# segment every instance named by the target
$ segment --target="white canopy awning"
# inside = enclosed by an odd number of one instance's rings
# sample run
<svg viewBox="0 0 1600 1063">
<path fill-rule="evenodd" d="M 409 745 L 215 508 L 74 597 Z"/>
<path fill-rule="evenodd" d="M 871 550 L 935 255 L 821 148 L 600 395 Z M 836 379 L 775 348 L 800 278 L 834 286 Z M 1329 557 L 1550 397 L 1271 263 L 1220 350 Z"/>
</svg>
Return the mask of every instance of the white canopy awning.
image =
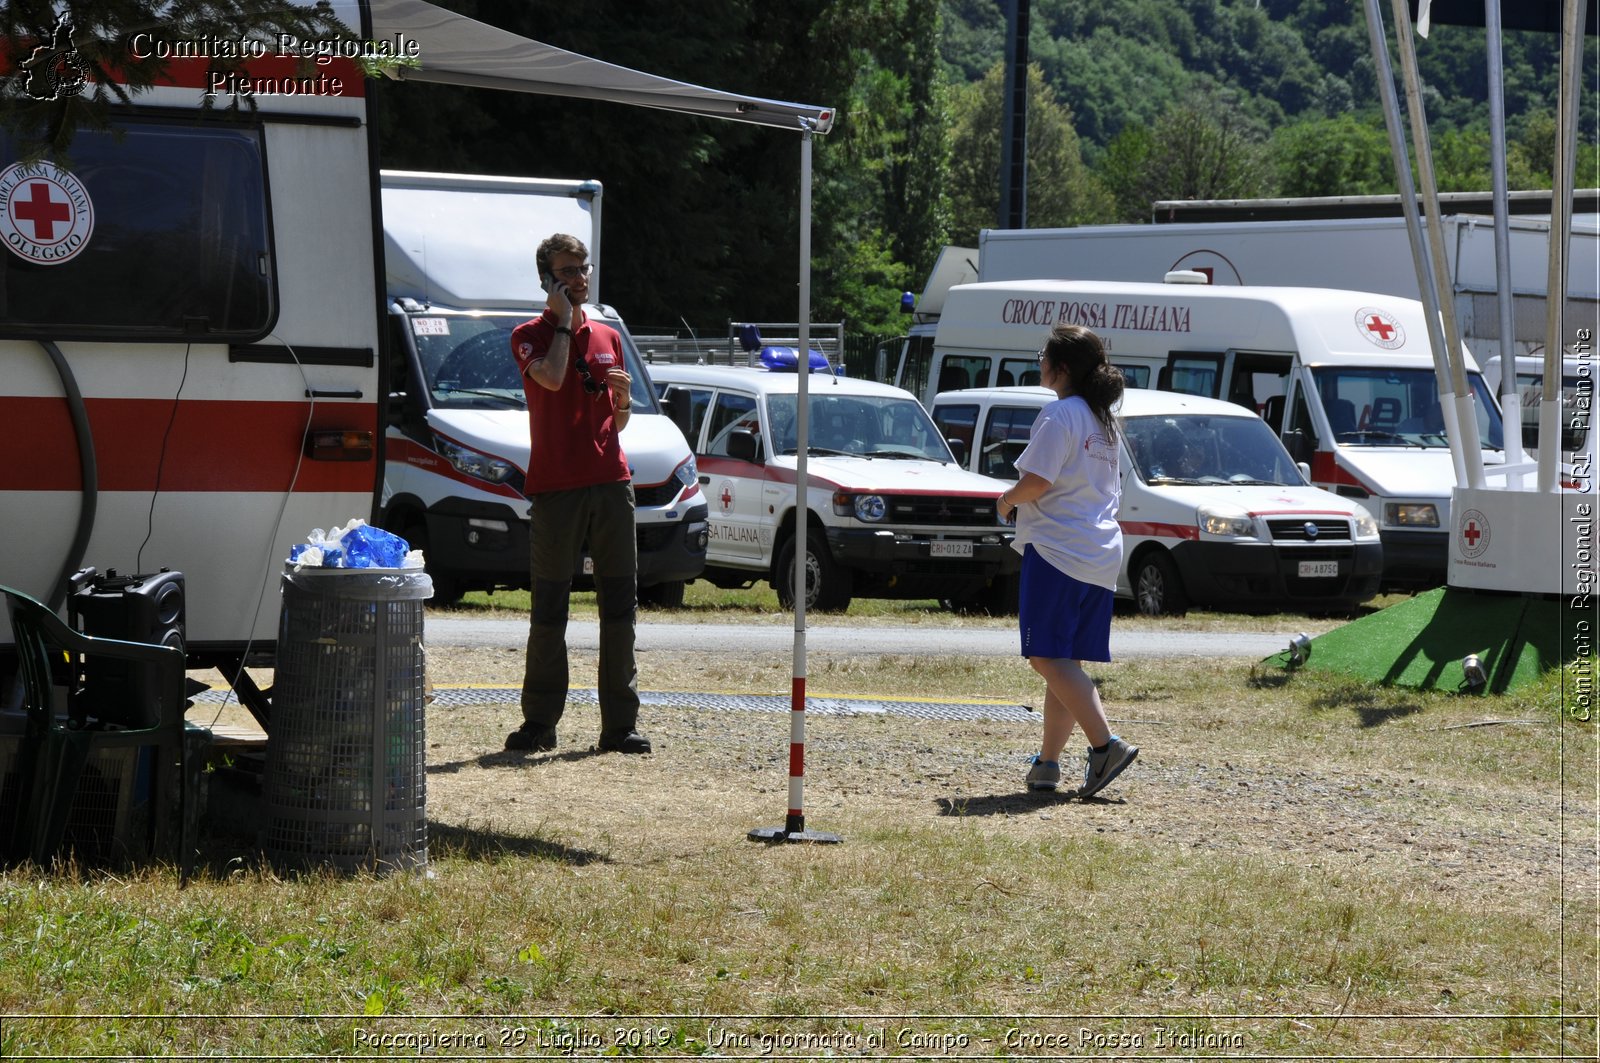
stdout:
<svg viewBox="0 0 1600 1063">
<path fill-rule="evenodd" d="M 827 134 L 833 123 L 831 108 L 740 95 L 668 79 L 560 49 L 466 17 L 421 0 L 370 0 L 373 39 L 380 42 L 416 41 L 420 67 L 395 66 L 385 72 L 396 78 L 502 90 L 587 98 L 796 130 L 810 123 L 812 133 Z"/>
</svg>

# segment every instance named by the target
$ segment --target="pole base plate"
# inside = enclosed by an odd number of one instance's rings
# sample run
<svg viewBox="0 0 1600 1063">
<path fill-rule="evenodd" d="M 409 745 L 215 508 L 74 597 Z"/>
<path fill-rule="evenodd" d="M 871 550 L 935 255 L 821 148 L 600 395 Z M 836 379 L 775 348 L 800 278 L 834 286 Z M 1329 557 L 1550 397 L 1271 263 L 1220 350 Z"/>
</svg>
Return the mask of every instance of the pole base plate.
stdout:
<svg viewBox="0 0 1600 1063">
<path fill-rule="evenodd" d="M 773 843 L 796 843 L 837 844 L 844 840 L 836 834 L 811 830 L 792 831 L 785 828 L 756 828 L 748 831 L 749 840 Z"/>
</svg>

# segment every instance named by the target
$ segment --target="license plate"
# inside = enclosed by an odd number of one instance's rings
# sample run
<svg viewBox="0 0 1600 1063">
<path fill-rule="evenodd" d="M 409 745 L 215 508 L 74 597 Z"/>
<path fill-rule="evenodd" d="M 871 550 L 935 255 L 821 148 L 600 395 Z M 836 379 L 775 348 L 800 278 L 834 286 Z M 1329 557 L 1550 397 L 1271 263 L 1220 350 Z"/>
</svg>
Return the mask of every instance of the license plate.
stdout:
<svg viewBox="0 0 1600 1063">
<path fill-rule="evenodd" d="M 935 540 L 930 542 L 930 557 L 952 557 L 969 558 L 973 556 L 973 545 L 971 541 L 965 540 Z"/>
<path fill-rule="evenodd" d="M 584 556 L 582 559 L 582 573 L 591 577 L 594 573 L 594 563 L 592 557 Z"/>
<path fill-rule="evenodd" d="M 1301 561 L 1298 565 L 1298 573 L 1300 578 L 1320 578 L 1337 577 L 1339 573 L 1339 566 L 1337 561 Z"/>
</svg>

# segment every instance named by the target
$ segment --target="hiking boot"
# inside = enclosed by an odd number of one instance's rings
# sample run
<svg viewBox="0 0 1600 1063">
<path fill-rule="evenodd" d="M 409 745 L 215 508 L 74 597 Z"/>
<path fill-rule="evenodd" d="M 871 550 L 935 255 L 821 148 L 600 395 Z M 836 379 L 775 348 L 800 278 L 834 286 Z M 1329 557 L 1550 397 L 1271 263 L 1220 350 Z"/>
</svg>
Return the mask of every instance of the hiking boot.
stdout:
<svg viewBox="0 0 1600 1063">
<path fill-rule="evenodd" d="M 1083 786 L 1076 796 L 1086 798 L 1098 792 L 1115 779 L 1137 756 L 1139 748 L 1114 735 L 1104 749 L 1098 752 L 1091 748 L 1088 753 Z"/>
<path fill-rule="evenodd" d="M 1036 754 L 1032 760 L 1030 768 L 1026 776 L 1026 785 L 1030 790 L 1041 791 L 1056 791 L 1061 777 L 1059 763 L 1055 761 L 1043 760 Z"/>
<path fill-rule="evenodd" d="M 601 752 L 614 752 L 628 754 L 648 754 L 652 752 L 652 747 L 648 738 L 635 730 L 619 735 L 602 735 L 597 746 Z"/>
<path fill-rule="evenodd" d="M 539 727 L 526 724 L 507 735 L 504 748 L 508 751 L 545 752 L 555 750 L 557 743 L 555 727 Z"/>
</svg>

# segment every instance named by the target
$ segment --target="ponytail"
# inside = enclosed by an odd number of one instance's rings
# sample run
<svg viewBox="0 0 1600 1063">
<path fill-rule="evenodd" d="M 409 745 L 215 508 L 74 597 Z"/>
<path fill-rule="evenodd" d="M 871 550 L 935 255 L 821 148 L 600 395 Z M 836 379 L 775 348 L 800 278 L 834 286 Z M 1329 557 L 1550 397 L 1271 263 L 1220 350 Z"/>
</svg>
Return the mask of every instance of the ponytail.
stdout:
<svg viewBox="0 0 1600 1063">
<path fill-rule="evenodd" d="M 1126 384 L 1122 372 L 1108 362 L 1101 339 L 1092 331 L 1080 325 L 1058 324 L 1053 328 L 1042 352 L 1055 368 L 1066 370 L 1070 376 L 1074 393 L 1084 399 L 1110 439 L 1115 440 L 1116 432 L 1112 410 L 1122 396 Z"/>
</svg>

